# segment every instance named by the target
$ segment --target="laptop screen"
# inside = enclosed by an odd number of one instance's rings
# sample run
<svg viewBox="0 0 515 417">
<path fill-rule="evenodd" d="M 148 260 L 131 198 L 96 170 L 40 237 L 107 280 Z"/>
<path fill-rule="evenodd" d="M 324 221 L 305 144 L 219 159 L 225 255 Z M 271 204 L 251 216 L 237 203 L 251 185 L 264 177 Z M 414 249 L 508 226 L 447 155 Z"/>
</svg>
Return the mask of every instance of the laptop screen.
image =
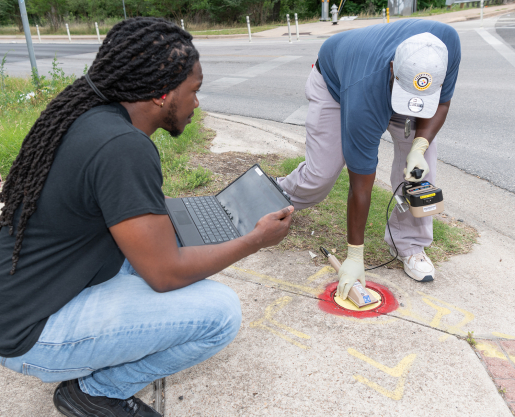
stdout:
<svg viewBox="0 0 515 417">
<path fill-rule="evenodd" d="M 260 168 L 257 164 L 222 191 L 215 196 L 231 217 L 233 223 L 242 236 L 252 231 L 259 219 L 265 215 L 282 209 L 291 205 L 287 199 Z"/>
</svg>

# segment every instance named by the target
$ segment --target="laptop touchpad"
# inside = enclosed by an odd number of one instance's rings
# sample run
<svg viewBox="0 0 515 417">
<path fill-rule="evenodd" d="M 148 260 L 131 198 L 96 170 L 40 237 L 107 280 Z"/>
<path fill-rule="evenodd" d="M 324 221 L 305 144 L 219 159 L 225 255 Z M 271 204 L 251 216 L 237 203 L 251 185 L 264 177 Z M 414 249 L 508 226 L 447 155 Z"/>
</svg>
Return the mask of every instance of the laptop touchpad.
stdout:
<svg viewBox="0 0 515 417">
<path fill-rule="evenodd" d="M 185 211 L 174 211 L 173 213 L 177 220 L 178 225 L 185 225 L 192 224 L 192 222 L 187 212 Z"/>
</svg>

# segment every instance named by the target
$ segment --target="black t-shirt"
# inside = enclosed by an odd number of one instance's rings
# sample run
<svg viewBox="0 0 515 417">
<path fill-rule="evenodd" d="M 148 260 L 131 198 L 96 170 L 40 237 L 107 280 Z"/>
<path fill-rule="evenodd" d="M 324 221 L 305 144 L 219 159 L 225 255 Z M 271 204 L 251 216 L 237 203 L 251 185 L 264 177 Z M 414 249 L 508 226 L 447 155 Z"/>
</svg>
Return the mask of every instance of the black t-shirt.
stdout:
<svg viewBox="0 0 515 417">
<path fill-rule="evenodd" d="M 108 228 L 128 218 L 146 213 L 167 214 L 162 189 L 162 174 L 158 150 L 148 136 L 133 126 L 128 113 L 122 105 L 117 103 L 93 108 L 79 117 L 69 128 L 56 152 L 55 158 L 37 204 L 37 209 L 28 221 L 16 273 L 10 276 L 16 229 L 12 237 L 5 226 L 0 231 L 0 356 L 13 357 L 24 355 L 36 343 L 49 316 L 56 312 L 87 287 L 105 282 L 116 275 L 125 259 Z M 21 205 L 16 212 L 14 224 L 17 225 L 21 211 Z"/>
</svg>

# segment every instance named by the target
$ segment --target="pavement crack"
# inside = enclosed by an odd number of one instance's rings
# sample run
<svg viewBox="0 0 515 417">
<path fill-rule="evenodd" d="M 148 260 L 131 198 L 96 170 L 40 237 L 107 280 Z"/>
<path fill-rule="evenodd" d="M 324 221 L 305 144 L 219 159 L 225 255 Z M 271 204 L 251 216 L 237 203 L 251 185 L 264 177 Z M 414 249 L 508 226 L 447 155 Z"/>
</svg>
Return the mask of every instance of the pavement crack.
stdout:
<svg viewBox="0 0 515 417">
<path fill-rule="evenodd" d="M 267 285 L 254 281 L 241 278 L 228 274 L 221 270 L 220 274 L 229 278 L 235 279 L 247 282 L 286 293 L 311 299 L 328 302 L 316 296 L 315 296 L 284 289 L 285 288 L 280 288 L 273 285 Z M 452 333 L 442 329 L 430 326 L 430 325 L 412 320 L 407 318 L 398 316 L 394 314 L 388 313 L 381 313 L 376 317 L 386 316 L 391 317 L 423 327 L 428 329 L 437 331 L 444 334 L 455 337 L 464 341 L 464 337 L 454 333 Z"/>
</svg>

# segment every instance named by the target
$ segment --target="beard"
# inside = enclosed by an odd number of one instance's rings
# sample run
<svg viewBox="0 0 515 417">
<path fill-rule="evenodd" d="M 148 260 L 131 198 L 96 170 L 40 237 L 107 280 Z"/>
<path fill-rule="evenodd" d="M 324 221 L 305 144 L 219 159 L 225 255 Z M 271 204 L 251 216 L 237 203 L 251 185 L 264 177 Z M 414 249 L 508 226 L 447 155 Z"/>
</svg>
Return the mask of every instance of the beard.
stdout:
<svg viewBox="0 0 515 417">
<path fill-rule="evenodd" d="M 167 115 L 164 120 L 167 127 L 165 130 L 169 132 L 170 136 L 174 137 L 178 137 L 183 131 L 178 127 L 179 123 L 178 122 L 176 112 L 177 114 L 177 106 L 175 102 L 172 102 L 168 111 Z"/>
</svg>

